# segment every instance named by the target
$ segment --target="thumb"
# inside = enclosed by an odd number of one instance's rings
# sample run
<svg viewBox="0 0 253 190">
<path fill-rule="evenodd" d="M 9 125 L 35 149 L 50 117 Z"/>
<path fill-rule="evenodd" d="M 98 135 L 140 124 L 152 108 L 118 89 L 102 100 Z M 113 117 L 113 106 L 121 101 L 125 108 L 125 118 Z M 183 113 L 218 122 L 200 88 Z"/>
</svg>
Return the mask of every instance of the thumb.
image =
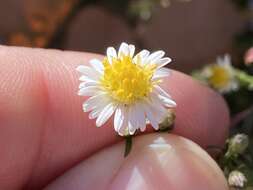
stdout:
<svg viewBox="0 0 253 190">
<path fill-rule="evenodd" d="M 225 178 L 217 165 L 207 153 L 194 143 L 184 138 L 178 136 L 167 134 L 151 134 L 133 138 L 133 148 L 127 158 L 123 158 L 124 147 L 124 143 L 120 143 L 109 148 L 105 149 L 82 162 L 59 178 L 46 188 L 46 190 L 81 190 L 85 189 L 102 190 L 108 189 L 113 190 L 137 190 L 141 189 L 148 190 L 155 189 L 164 190 L 168 189 L 173 190 L 203 189 L 208 190 L 228 190 Z"/>
</svg>

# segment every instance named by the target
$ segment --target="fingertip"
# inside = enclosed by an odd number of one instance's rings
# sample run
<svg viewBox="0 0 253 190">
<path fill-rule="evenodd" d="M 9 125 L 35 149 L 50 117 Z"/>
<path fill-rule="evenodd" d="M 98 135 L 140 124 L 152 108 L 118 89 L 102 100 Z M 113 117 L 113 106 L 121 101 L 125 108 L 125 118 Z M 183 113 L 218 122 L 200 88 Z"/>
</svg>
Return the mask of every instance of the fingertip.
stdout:
<svg viewBox="0 0 253 190">
<path fill-rule="evenodd" d="M 209 155 L 205 152 L 196 144 L 184 138 L 175 135 L 161 134 L 151 134 L 134 138 L 133 148 L 127 158 L 123 158 L 124 143 L 122 143 L 106 149 L 83 162 L 65 174 L 45 189 L 48 190 L 68 190 L 73 189 L 77 190 L 86 189 L 127 190 L 136 190 L 143 189 L 147 190 L 158 189 L 188 190 L 191 186 L 191 189 L 220 190 L 228 190 L 226 181 L 221 171 L 215 162 L 211 159 Z"/>
<path fill-rule="evenodd" d="M 147 189 L 145 190 L 162 189 L 185 190 L 190 188 L 192 189 L 219 190 L 226 190 L 227 186 L 226 181 L 221 171 L 215 162 L 210 157 L 210 156 L 194 143 L 184 138 L 175 135 L 159 134 L 149 135 L 138 138 L 131 153 L 125 162 L 121 167 L 117 175 L 108 189 L 113 190 L 121 189 L 126 190 L 130 190 Z"/>
<path fill-rule="evenodd" d="M 229 111 L 227 106 L 224 100 L 221 95 L 215 92 L 209 88 L 195 80 L 191 77 L 185 74 L 176 71 L 172 71 L 172 75 L 166 80 L 163 87 L 170 93 L 173 98 L 177 103 L 176 112 L 175 129 L 174 127 L 173 133 L 183 136 L 192 140 L 200 145 L 205 148 L 211 145 L 216 146 L 223 146 L 226 138 L 228 134 L 229 124 L 230 119 L 229 116 Z"/>
</svg>

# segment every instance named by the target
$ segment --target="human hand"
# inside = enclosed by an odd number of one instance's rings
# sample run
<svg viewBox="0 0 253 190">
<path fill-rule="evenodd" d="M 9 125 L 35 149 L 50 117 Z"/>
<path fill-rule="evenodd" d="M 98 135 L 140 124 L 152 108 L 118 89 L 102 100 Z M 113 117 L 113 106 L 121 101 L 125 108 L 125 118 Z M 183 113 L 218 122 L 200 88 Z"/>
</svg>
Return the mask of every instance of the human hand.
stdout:
<svg viewBox="0 0 253 190">
<path fill-rule="evenodd" d="M 131 190 L 140 189 L 164 189 L 181 190 L 188 189 L 223 190 L 228 189 L 221 171 L 211 158 L 195 144 L 185 139 L 175 135 L 156 133 L 134 137 L 133 149 L 127 158 L 123 158 L 124 150 L 124 143 L 114 144 L 121 140 L 116 134 L 109 121 L 103 128 L 96 128 L 93 120 L 88 120 L 87 113 L 83 113 L 81 107 L 83 99 L 76 95 L 78 88 L 78 73 L 74 70 L 78 65 L 87 63 L 90 58 L 102 57 L 94 54 L 37 49 L 8 47 L 0 46 L 0 74 L 1 78 L 0 89 L 0 189 L 7 190 L 23 189 L 28 190 L 45 188 L 46 190 L 113 189 L 127 189 Z M 228 130 L 229 117 L 227 108 L 221 97 L 209 89 L 199 84 L 184 74 L 174 71 L 172 76 L 164 82 L 164 88 L 168 90 L 177 103 L 174 134 L 181 135 L 195 141 L 204 148 L 210 145 L 223 146 Z"/>
</svg>

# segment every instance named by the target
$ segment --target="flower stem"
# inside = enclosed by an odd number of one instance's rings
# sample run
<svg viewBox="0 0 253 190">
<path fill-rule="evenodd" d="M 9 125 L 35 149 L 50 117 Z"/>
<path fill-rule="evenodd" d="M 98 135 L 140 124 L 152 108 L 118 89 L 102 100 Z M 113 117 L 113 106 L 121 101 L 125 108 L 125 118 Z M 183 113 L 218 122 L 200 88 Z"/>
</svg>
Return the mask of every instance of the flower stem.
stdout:
<svg viewBox="0 0 253 190">
<path fill-rule="evenodd" d="M 124 157 L 127 157 L 130 152 L 132 148 L 132 137 L 133 136 L 129 135 L 125 137 L 125 148 Z"/>
</svg>

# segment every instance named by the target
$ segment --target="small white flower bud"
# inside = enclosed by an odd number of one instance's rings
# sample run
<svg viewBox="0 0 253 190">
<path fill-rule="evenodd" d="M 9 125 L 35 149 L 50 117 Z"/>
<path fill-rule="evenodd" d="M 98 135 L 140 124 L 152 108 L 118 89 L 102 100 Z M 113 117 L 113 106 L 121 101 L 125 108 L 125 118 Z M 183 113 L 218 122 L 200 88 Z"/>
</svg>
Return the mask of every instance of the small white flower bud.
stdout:
<svg viewBox="0 0 253 190">
<path fill-rule="evenodd" d="M 229 140 L 229 146 L 228 150 L 230 153 L 231 154 L 242 154 L 247 148 L 249 144 L 249 140 L 247 135 L 243 134 L 238 134 L 236 135 Z"/>
<path fill-rule="evenodd" d="M 174 124 L 175 118 L 176 118 L 175 111 L 172 109 L 168 109 L 168 114 L 166 118 L 159 124 L 159 128 L 161 131 L 165 131 L 171 129 L 173 124 Z"/>
<path fill-rule="evenodd" d="M 236 170 L 232 171 L 229 175 L 228 180 L 229 186 L 238 188 L 242 188 L 246 186 L 245 185 L 247 182 L 247 180 L 245 176 L 242 172 Z"/>
</svg>

